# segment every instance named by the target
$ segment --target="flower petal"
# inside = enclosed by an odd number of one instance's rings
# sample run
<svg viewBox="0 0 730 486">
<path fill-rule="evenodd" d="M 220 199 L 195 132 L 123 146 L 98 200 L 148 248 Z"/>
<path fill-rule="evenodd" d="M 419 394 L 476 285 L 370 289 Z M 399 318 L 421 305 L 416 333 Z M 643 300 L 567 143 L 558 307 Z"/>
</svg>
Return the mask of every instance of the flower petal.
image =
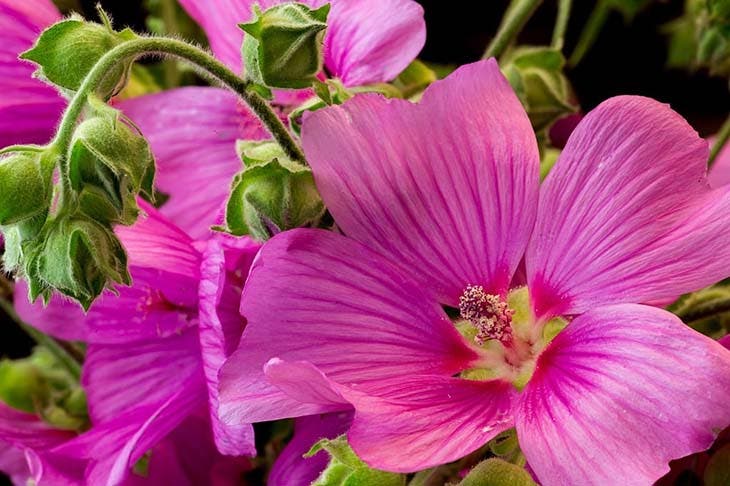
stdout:
<svg viewBox="0 0 730 486">
<path fill-rule="evenodd" d="M 396 78 L 416 57 L 423 47 L 426 37 L 426 28 L 423 9 L 419 4 L 411 0 L 333 0 L 328 20 L 328 26 L 325 42 L 325 65 L 332 74 L 341 78 L 346 86 L 355 86 L 390 81 Z"/>
<path fill-rule="evenodd" d="M 189 380 L 191 376 L 202 376 L 199 345 L 194 330 L 174 337 L 131 343 L 124 345 L 113 344 L 109 345 L 94 344 L 90 345 L 87 352 L 82 380 L 88 397 L 89 413 L 93 422 L 107 421 L 116 417 L 124 411 L 134 407 L 160 403 L 176 393 L 182 382 Z"/>
<path fill-rule="evenodd" d="M 730 188 L 710 192 L 706 177 L 707 145 L 685 121 L 668 107 L 648 98 L 625 96 L 610 99 L 588 114 L 579 124 L 541 190 L 538 218 L 526 258 L 529 283 L 538 314 L 573 314 L 604 304 L 655 301 L 698 289 L 730 275 L 730 247 L 725 236 L 730 231 L 727 215 L 730 210 Z"/>
<path fill-rule="evenodd" d="M 709 447 L 717 433 L 730 422 L 730 352 L 714 341 L 690 329 L 675 316 L 663 310 L 647 306 L 626 304 L 603 307 L 584 314 L 568 325 L 539 357 L 535 373 L 524 391 L 516 413 L 516 425 L 520 443 L 528 461 L 542 484 L 650 484 L 669 471 L 668 461 Z"/>
<path fill-rule="evenodd" d="M 422 6 L 411 0 L 332 0 L 325 40 L 325 65 L 332 74 L 341 78 L 346 85 L 351 86 L 391 81 L 416 58 L 425 42 L 425 24 Z M 257 3 L 263 11 L 285 0 L 244 1 L 214 0 L 205 3 L 198 0 L 181 0 L 181 4 L 206 32 L 212 49 L 216 56 L 237 72 L 241 72 L 241 47 L 243 40 L 243 32 L 237 25 L 252 20 L 252 6 Z M 304 0 L 300 3 L 316 7 L 323 5 L 326 0 Z"/>
<path fill-rule="evenodd" d="M 523 254 L 535 217 L 538 186 L 538 153 L 534 134 L 525 111 L 493 59 L 461 67 L 446 79 L 431 86 L 418 104 L 371 95 L 357 96 L 343 105 L 317 111 L 305 119 L 303 130 L 304 147 L 322 197 L 342 230 L 349 236 L 388 256 L 419 281 L 424 288 L 432 289 L 442 302 L 455 306 L 466 285 L 483 285 L 495 293 L 506 291 Z"/>
<path fill-rule="evenodd" d="M 712 188 L 717 188 L 730 183 L 730 144 L 726 144 L 717 156 L 708 174 L 708 180 Z M 707 139 L 710 146 L 713 146 L 716 142 L 716 137 L 711 137 Z"/>
<path fill-rule="evenodd" d="M 435 301 L 391 263 L 359 243 L 328 231 L 299 229 L 279 234 L 264 245 L 255 261 L 243 293 L 241 311 L 248 322 L 237 350 L 221 369 L 221 414 L 228 423 L 253 422 L 332 411 L 332 406 L 324 410 L 316 405 L 304 405 L 290 398 L 266 381 L 263 368 L 270 358 L 277 357 L 290 361 L 309 360 L 333 379 L 343 384 L 361 383 L 410 374 L 452 374 L 468 367 L 479 357 L 466 343 Z"/>
<path fill-rule="evenodd" d="M 18 486 L 27 486 L 30 476 L 30 472 L 26 461 L 24 452 L 20 449 L 7 443 L 0 441 L 0 471 L 9 477 L 13 485 Z"/>
<path fill-rule="evenodd" d="M 47 143 L 52 136 L 65 103 L 57 91 L 31 76 L 35 68 L 29 63 L 18 60 L 18 55 L 32 46 L 33 42 L 43 29 L 62 17 L 50 0 L 0 0 L 0 94 L 0 147 L 18 143 Z"/>
<path fill-rule="evenodd" d="M 25 448 L 34 448 L 43 449 L 52 447 L 74 436 L 73 432 L 60 430 L 53 428 L 34 415 L 14 409 L 0 402 L 0 440 L 18 447 Z"/>
<path fill-rule="evenodd" d="M 218 373 L 224 361 L 235 348 L 239 341 L 245 322 L 238 311 L 243 280 L 226 270 L 226 255 L 223 245 L 216 239 L 210 239 L 204 254 L 201 269 L 201 280 L 199 289 L 200 303 L 200 313 L 199 336 L 204 372 L 206 376 L 209 406 L 216 445 L 221 452 L 228 455 L 256 455 L 252 424 L 239 424 L 229 425 L 219 419 L 218 413 L 219 399 L 218 385 L 219 385 Z M 247 238 L 241 238 L 239 242 L 239 248 L 229 248 L 229 259 L 238 260 L 256 252 L 260 245 Z M 248 267 L 237 269 L 242 275 L 248 275 Z"/>
<path fill-rule="evenodd" d="M 222 89 L 203 87 L 187 87 L 120 101 L 117 106 L 137 124 L 150 143 L 157 165 L 156 183 L 160 190 L 170 196 L 160 211 L 195 239 L 207 237 L 215 216 L 227 197 L 233 176 L 243 168 L 234 146 L 237 139 L 256 140 L 269 137 L 256 117 L 238 101 L 234 94 Z M 230 19 L 221 12 L 216 17 Z"/>
<path fill-rule="evenodd" d="M 267 366 L 267 377 L 288 394 L 296 399 L 322 403 L 342 397 L 353 405 L 355 413 L 352 425 L 348 432 L 349 441 L 358 456 L 375 468 L 398 472 L 412 472 L 456 460 L 479 448 L 501 432 L 513 426 L 513 406 L 517 393 L 512 384 L 500 380 L 486 381 L 473 381 L 438 375 L 408 376 L 350 387 L 340 385 L 331 380 L 310 363 L 273 360 Z"/>
<path fill-rule="evenodd" d="M 268 485 L 273 486 L 310 486 L 329 463 L 329 455 L 322 451 L 309 458 L 302 457 L 315 443 L 324 438 L 333 439 L 346 432 L 352 422 L 352 414 L 348 412 L 338 412 L 334 413 L 301 417 L 294 420 L 294 435 L 274 463 L 268 478 Z"/>
</svg>

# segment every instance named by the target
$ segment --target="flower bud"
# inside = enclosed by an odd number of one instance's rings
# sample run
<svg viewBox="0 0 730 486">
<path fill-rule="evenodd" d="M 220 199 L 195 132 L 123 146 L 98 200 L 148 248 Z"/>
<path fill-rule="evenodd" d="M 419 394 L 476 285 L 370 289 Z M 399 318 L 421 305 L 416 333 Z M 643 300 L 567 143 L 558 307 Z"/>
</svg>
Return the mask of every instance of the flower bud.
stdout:
<svg viewBox="0 0 730 486">
<path fill-rule="evenodd" d="M 55 289 L 79 301 L 86 310 L 97 296 L 112 282 L 129 284 L 131 280 L 127 270 L 127 259 L 123 247 L 110 228 L 90 219 L 79 216 L 69 217 L 65 216 L 49 224 L 43 235 L 42 244 L 38 245 L 27 257 L 25 272 L 28 280 L 31 300 L 35 300 L 39 294 L 49 299 L 51 289 Z"/>
<path fill-rule="evenodd" d="M 265 240 L 284 230 L 305 226 L 316 226 L 324 213 L 324 205 L 316 189 L 310 169 L 286 158 L 278 145 L 273 142 L 244 142 L 239 144 L 239 151 L 246 168 L 233 179 L 232 190 L 226 209 L 226 219 L 227 231 L 235 235 L 248 234 L 259 240 Z"/>
<path fill-rule="evenodd" d="M 535 130 L 539 132 L 547 129 L 559 118 L 576 111 L 578 107 L 574 100 L 572 89 L 563 72 L 565 61 L 561 53 L 557 50 L 545 47 L 520 47 L 507 54 L 502 66 L 502 70 L 523 104 Z"/>
<path fill-rule="evenodd" d="M 48 394 L 47 384 L 38 368 L 32 363 L 25 360 L 12 361 L 3 359 L 0 363 L 0 400 L 9 406 L 26 412 L 33 413 L 46 401 Z"/>
<path fill-rule="evenodd" d="M 530 475 L 524 468 L 497 458 L 491 458 L 477 464 L 459 484 L 459 486 L 480 486 L 484 485 L 501 486 L 536 486 Z"/>
<path fill-rule="evenodd" d="M 112 29 L 106 13 L 100 12 L 105 25 L 85 21 L 77 17 L 63 20 L 47 28 L 40 36 L 32 48 L 22 54 L 19 58 L 31 61 L 38 65 L 37 75 L 65 90 L 76 91 L 89 72 L 102 56 L 121 43 L 138 37 L 129 28 L 117 33 Z M 126 82 L 134 59 L 119 63 L 108 72 L 96 92 L 103 98 L 107 99 L 119 92 Z"/>
<path fill-rule="evenodd" d="M 119 113 L 107 107 L 108 112 L 104 115 L 92 117 L 79 125 L 74 134 L 69 159 L 69 176 L 72 188 L 78 192 L 80 211 L 98 221 L 131 224 L 136 220 L 138 209 L 136 201 L 137 195 L 141 192 L 151 196 L 155 168 L 153 156 L 146 140 L 119 117 Z"/>
<path fill-rule="evenodd" d="M 42 152 L 18 151 L 0 159 L 0 226 L 6 226 L 27 220 L 48 210 L 51 204 L 53 159 L 50 155 Z"/>
<path fill-rule="evenodd" d="M 247 33 L 242 46 L 242 54 L 247 77 L 256 83 L 269 87 L 298 89 L 309 87 L 323 67 L 323 41 L 330 4 L 314 10 L 303 4 L 297 3 L 286 3 L 274 6 L 262 12 L 258 7 L 254 7 L 255 20 L 238 26 Z"/>
</svg>

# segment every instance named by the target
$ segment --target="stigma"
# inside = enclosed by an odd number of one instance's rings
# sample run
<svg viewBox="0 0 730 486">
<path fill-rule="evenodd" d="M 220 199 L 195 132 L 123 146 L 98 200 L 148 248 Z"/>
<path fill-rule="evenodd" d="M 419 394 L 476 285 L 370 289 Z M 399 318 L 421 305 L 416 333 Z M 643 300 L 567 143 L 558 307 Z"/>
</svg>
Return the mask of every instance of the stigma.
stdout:
<svg viewBox="0 0 730 486">
<path fill-rule="evenodd" d="M 512 340 L 512 318 L 514 312 L 503 298 L 497 295 L 487 293 L 482 286 L 468 285 L 459 299 L 459 308 L 461 317 L 471 323 L 477 331 L 474 341 L 481 346 L 487 341 L 494 339 L 506 344 Z"/>
</svg>

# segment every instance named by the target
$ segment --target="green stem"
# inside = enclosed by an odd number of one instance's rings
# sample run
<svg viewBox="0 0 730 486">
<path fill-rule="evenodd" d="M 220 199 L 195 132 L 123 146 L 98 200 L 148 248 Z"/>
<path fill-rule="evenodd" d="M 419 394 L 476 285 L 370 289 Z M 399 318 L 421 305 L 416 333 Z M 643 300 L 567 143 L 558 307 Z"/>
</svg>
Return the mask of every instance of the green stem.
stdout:
<svg viewBox="0 0 730 486">
<path fill-rule="evenodd" d="M 573 67 L 579 63 L 594 43 L 607 19 L 610 8 L 609 3 L 604 0 L 599 0 L 593 10 L 569 59 L 569 65 Z"/>
<path fill-rule="evenodd" d="M 570 14 L 572 4 L 572 0 L 559 0 L 558 11 L 556 22 L 553 33 L 551 47 L 557 50 L 562 50 L 564 45 L 564 39 Z"/>
<path fill-rule="evenodd" d="M 715 142 L 712 147 L 710 153 L 708 161 L 708 168 L 712 167 L 718 156 L 727 142 L 730 137 L 730 115 L 720 129 L 717 135 Z"/>
<path fill-rule="evenodd" d="M 694 307 L 689 311 L 678 315 L 687 324 L 721 314 L 728 312 L 730 312 L 730 299 L 724 298 L 714 299 L 707 302 L 704 302 Z"/>
<path fill-rule="evenodd" d="M 499 57 L 519 33 L 542 1 L 543 0 L 512 0 L 503 18 L 497 33 L 488 46 L 482 58 Z"/>
<path fill-rule="evenodd" d="M 0 306 L 3 310 L 21 329 L 38 343 L 50 351 L 57 360 L 64 366 L 74 379 L 78 380 L 81 375 L 81 364 L 70 354 L 66 350 L 60 343 L 53 338 L 34 328 L 22 320 L 15 310 L 12 304 L 4 298 L 0 298 Z"/>
<path fill-rule="evenodd" d="M 62 151 L 62 170 L 67 174 L 65 155 L 78 119 L 81 114 L 89 96 L 113 67 L 121 61 L 149 54 L 158 54 L 167 55 L 183 59 L 200 68 L 207 76 L 231 89 L 247 104 L 291 159 L 305 162 L 304 155 L 278 116 L 258 94 L 249 91 L 250 83 L 239 77 L 211 55 L 199 48 L 177 39 L 148 37 L 128 41 L 117 46 L 102 56 L 83 81 L 63 116 L 56 137 L 52 143 Z"/>
<path fill-rule="evenodd" d="M 176 0 L 161 0 L 160 11 L 164 26 L 165 35 L 178 35 L 176 8 Z M 167 87 L 173 87 L 177 85 L 179 81 L 180 73 L 176 65 L 172 60 L 169 60 L 164 63 L 164 71 L 165 83 Z"/>
</svg>

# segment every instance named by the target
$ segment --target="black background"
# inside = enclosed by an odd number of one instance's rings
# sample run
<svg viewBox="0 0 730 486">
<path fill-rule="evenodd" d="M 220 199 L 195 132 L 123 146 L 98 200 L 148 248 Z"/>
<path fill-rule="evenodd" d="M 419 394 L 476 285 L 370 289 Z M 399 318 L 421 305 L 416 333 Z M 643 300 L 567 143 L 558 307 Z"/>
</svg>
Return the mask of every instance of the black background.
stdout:
<svg viewBox="0 0 730 486">
<path fill-rule="evenodd" d="M 727 80 L 709 77 L 704 73 L 691 73 L 665 69 L 666 51 L 666 38 L 660 33 L 661 26 L 682 14 L 684 0 L 657 1 L 637 16 L 631 24 L 626 24 L 619 13 L 611 15 L 595 45 L 578 67 L 568 73 L 583 109 L 588 111 L 606 98 L 619 94 L 638 94 L 652 97 L 667 103 L 684 116 L 705 137 L 718 129 L 730 110 L 730 97 Z M 440 63 L 461 64 L 478 60 L 498 25 L 502 14 L 509 2 L 505 0 L 457 1 L 433 0 L 420 0 L 425 9 L 428 32 L 427 43 L 420 57 L 425 60 Z M 556 0 L 546 0 L 524 30 L 519 41 L 531 44 L 549 44 L 556 11 Z M 141 0 L 101 1 L 104 8 L 113 14 L 116 26 L 129 26 L 140 31 L 144 30 L 145 11 Z M 28 353 L 31 342 L 4 314 L 0 313 L 0 356 L 21 357 Z M 576 0 L 566 36 L 566 52 L 570 53 L 591 10 L 594 2 Z M 87 17 L 93 17 L 96 0 L 80 1 Z"/>
</svg>

